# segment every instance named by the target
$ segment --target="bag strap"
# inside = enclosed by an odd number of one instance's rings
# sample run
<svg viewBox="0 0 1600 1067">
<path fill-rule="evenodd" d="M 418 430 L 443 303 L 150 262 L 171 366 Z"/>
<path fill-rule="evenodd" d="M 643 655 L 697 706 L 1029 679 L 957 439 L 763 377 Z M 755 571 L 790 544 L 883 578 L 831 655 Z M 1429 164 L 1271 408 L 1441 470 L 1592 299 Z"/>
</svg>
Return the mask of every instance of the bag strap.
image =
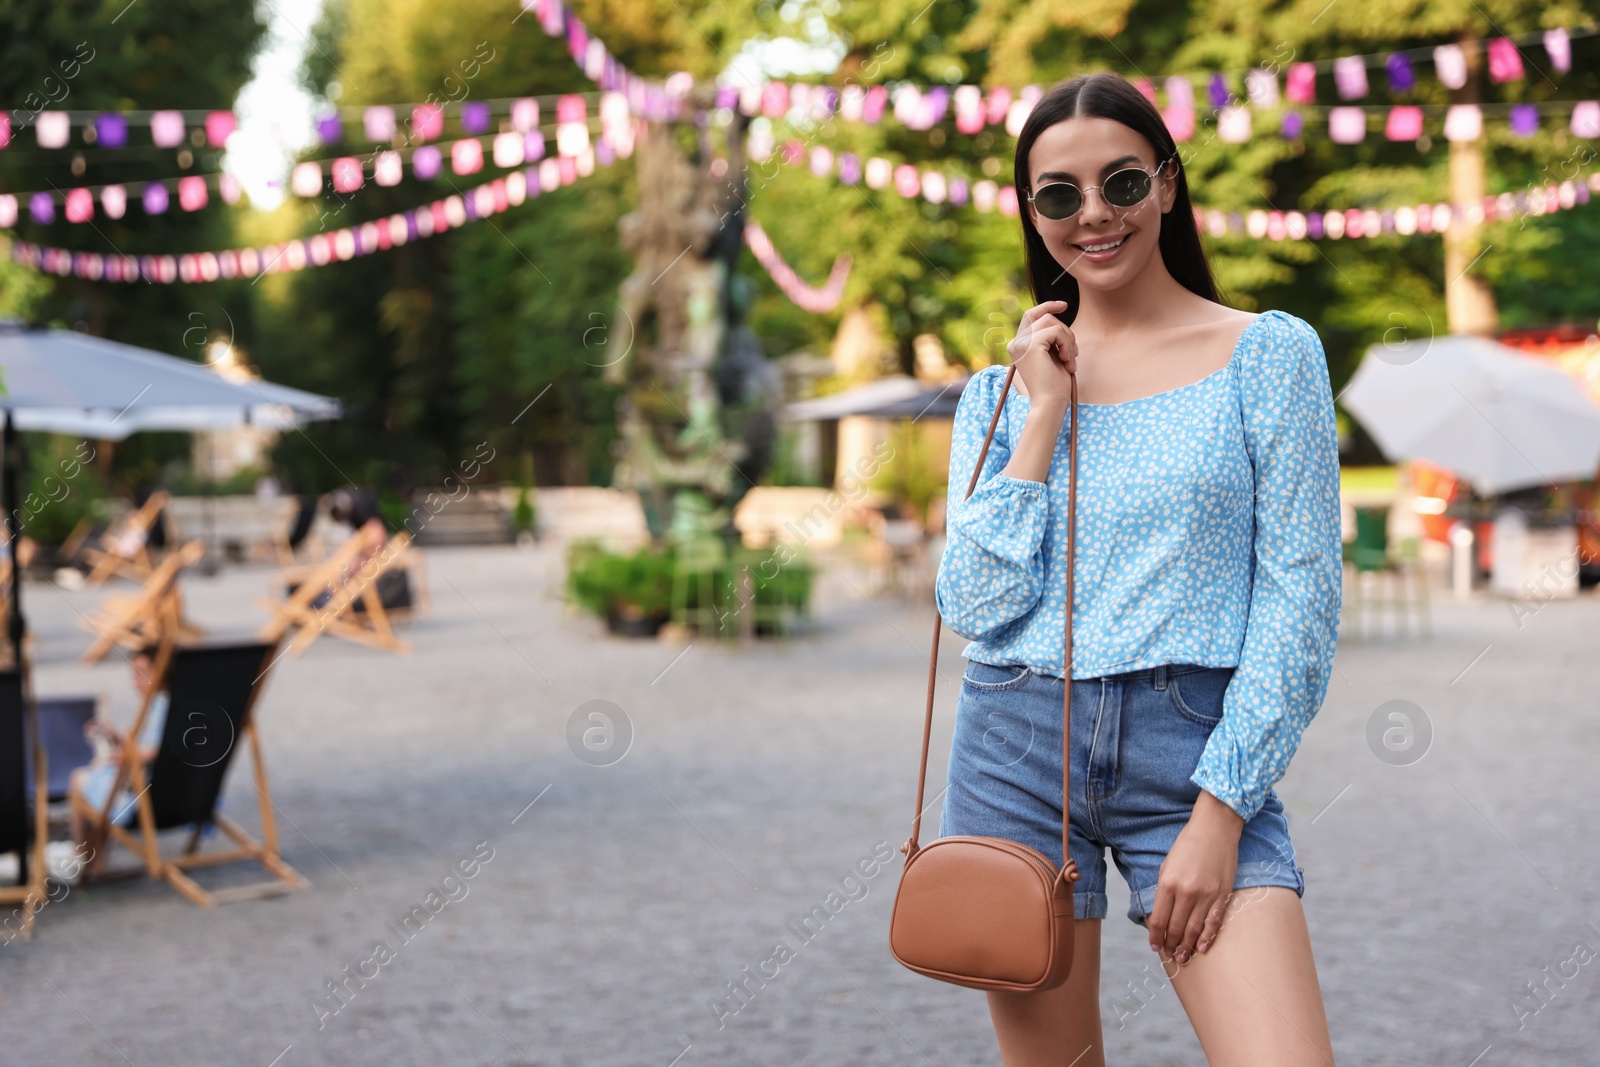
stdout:
<svg viewBox="0 0 1600 1067">
<path fill-rule="evenodd" d="M 1074 540 L 1078 442 L 1078 402 L 1076 376 L 1069 372 L 1071 409 L 1069 444 L 1069 479 L 1068 483 L 1064 660 L 1064 687 L 1062 863 L 1059 877 L 1077 879 L 1076 869 L 1069 852 L 1070 792 L 1070 727 Z M 918 850 L 933 715 L 939 641 L 943 616 L 936 608 L 927 689 L 927 699 L 915 813 L 911 836 L 900 850 L 910 859 Z M 1008 368 L 999 399 L 964 497 L 969 499 L 976 486 L 1016 372 L 1016 363 Z"/>
</svg>

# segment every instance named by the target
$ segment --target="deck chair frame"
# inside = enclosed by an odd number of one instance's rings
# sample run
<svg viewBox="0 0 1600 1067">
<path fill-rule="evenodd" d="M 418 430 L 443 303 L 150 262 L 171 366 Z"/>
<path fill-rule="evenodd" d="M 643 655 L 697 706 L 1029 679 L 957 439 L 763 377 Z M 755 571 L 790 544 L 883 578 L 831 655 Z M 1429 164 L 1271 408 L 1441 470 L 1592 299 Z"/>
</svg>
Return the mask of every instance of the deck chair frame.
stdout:
<svg viewBox="0 0 1600 1067">
<path fill-rule="evenodd" d="M 204 554 L 204 543 L 196 538 L 166 557 L 145 581 L 142 589 L 131 597 L 108 597 L 94 616 L 79 619 L 79 626 L 97 635 L 83 655 L 84 663 L 97 663 L 115 645 L 135 646 L 159 640 L 165 620 L 173 619 L 179 641 L 193 641 L 204 635 L 202 630 L 184 617 L 178 579 L 183 569 L 197 563 Z"/>
<path fill-rule="evenodd" d="M 359 552 L 359 537 L 349 538 L 332 557 L 307 571 L 293 594 L 280 604 L 267 603 L 274 614 L 260 633 L 261 640 L 275 640 L 292 628 L 298 628 L 289 645 L 289 652 L 299 657 L 323 632 L 388 651 L 410 652 L 410 644 L 396 635 L 393 627 L 394 617 L 382 604 L 376 580 L 406 559 L 411 547 L 411 536 L 403 530 L 392 536 L 356 574 L 346 577 L 345 572 Z M 323 608 L 312 607 L 312 602 L 324 592 L 332 598 Z M 358 602 L 363 610 L 354 610 Z"/>
<path fill-rule="evenodd" d="M 161 512 L 171 500 L 167 490 L 157 490 L 138 508 L 101 536 L 99 547 L 85 547 L 84 560 L 91 568 L 86 578 L 86 585 L 97 586 L 117 573 L 140 581 L 147 580 L 155 569 L 148 551 L 148 536 Z M 135 533 L 139 535 L 138 546 L 129 554 L 119 542 Z"/>
<path fill-rule="evenodd" d="M 219 828 L 237 846 L 225 851 L 201 852 L 202 825 L 194 825 L 181 855 L 163 856 L 158 835 L 177 824 L 159 825 L 155 791 L 178 770 L 168 762 L 165 773 L 146 775 L 138 743 L 156 688 L 144 698 L 131 730 L 123 738 L 123 755 L 117 779 L 101 809 L 92 808 L 80 794 L 71 794 L 70 803 L 85 817 L 91 828 L 91 844 L 98 852 L 110 839 L 140 857 L 150 878 L 167 881 L 185 898 L 203 907 L 285 893 L 309 887 L 311 883 L 281 858 L 271 791 L 260 746 L 254 711 L 266 678 L 279 655 L 277 642 L 263 642 L 260 662 L 264 665 L 245 698 L 232 746 L 248 745 L 262 829 L 260 841 L 216 809 L 227 767 L 219 777 L 205 821 Z M 219 890 L 205 890 L 189 876 L 189 870 L 255 860 L 273 877 L 265 881 Z M 159 647 L 153 673 L 170 688 L 178 649 L 169 624 Z M 136 828 L 126 828 L 112 821 L 111 810 L 125 784 L 134 792 L 138 818 Z M 157 767 L 172 747 L 170 738 L 189 729 L 175 717 L 179 709 L 170 706 Z M 233 649 L 227 647 L 183 649 L 184 654 L 204 655 Z M 184 786 L 168 786 L 167 790 L 182 790 Z"/>
<path fill-rule="evenodd" d="M 40 735 L 37 711 L 25 673 L 13 668 L 0 673 L 0 687 L 7 689 L 6 699 L 14 698 L 20 705 L 21 716 L 18 721 L 0 723 L 0 754 L 9 759 L 18 756 L 33 763 L 33 803 L 31 841 L 20 846 L 18 854 L 24 857 L 27 877 L 23 884 L 0 886 L 0 907 L 10 910 L 15 904 L 22 906 L 0 918 L 0 925 L 9 941 L 12 918 L 20 913 L 16 935 L 30 940 L 35 914 L 47 903 L 44 849 L 47 837 L 47 764 Z M 24 811 L 8 810 L 26 806 L 26 765 L 18 768 L 20 778 L 9 796 L 0 801 L 0 809 L 15 818 L 27 819 Z"/>
</svg>

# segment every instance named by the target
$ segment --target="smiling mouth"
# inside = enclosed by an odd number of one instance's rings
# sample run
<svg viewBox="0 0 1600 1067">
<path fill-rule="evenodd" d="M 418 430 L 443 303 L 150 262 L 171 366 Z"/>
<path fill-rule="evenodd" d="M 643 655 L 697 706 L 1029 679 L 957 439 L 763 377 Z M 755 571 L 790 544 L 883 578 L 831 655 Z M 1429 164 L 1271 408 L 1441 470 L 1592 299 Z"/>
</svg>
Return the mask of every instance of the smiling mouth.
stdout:
<svg viewBox="0 0 1600 1067">
<path fill-rule="evenodd" d="M 1128 234 L 1124 234 L 1115 239 L 1089 245 L 1079 244 L 1074 246 L 1081 251 L 1088 252 L 1097 252 L 1110 250 L 1119 246 L 1127 239 Z"/>
</svg>

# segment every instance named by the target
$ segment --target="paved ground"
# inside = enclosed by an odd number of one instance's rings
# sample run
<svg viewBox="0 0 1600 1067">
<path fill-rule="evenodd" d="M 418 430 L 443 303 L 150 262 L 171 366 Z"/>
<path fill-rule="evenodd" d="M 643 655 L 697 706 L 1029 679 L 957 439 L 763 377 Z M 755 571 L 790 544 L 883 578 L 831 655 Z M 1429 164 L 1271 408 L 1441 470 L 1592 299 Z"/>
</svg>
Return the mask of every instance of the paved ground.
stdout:
<svg viewBox="0 0 1600 1067">
<path fill-rule="evenodd" d="M 837 570 L 818 594 L 822 633 L 783 649 L 733 650 L 609 639 L 594 621 L 563 614 L 554 552 L 506 548 L 432 551 L 433 613 L 405 630 L 417 650 L 398 657 L 330 640 L 275 668 L 260 714 L 287 857 L 315 886 L 292 896 L 199 910 L 163 886 L 135 881 L 78 891 L 41 913 L 35 940 L 0 946 L 0 1026 L 8 1062 L 62 1064 L 399 1064 L 666 1066 L 997 1064 L 983 995 L 912 975 L 889 956 L 885 935 L 899 865 L 852 883 L 857 862 L 899 846 L 910 814 L 931 612 L 862 596 L 862 576 Z M 1280 787 L 1309 883 L 1305 900 L 1340 1064 L 1446 1067 L 1594 1063 L 1600 1023 L 1600 851 L 1595 845 L 1600 719 L 1595 670 L 1600 601 L 1586 596 L 1517 620 L 1501 602 L 1436 603 L 1434 640 L 1342 645 L 1330 696 Z M 1128 989 L 1149 967 L 1143 932 L 1123 918 L 1127 891 L 1113 870 L 1101 993 L 1112 1064 L 1201 1065 L 1204 1060 L 1170 986 L 1141 1006 Z M 74 620 L 103 594 L 30 586 L 26 603 L 39 637 L 39 690 L 127 692 L 125 665 L 78 666 L 85 639 Z M 187 585 L 191 615 L 220 635 L 254 628 L 266 571 L 235 570 Z M 631 749 L 614 766 L 586 766 L 568 744 L 568 718 L 589 700 L 613 701 L 632 725 Z M 1391 699 L 1419 705 L 1434 732 L 1426 757 L 1406 767 L 1380 761 L 1367 741 L 1369 717 Z M 964 642 L 947 634 L 931 791 L 939 790 Z M 733 1014 L 725 985 L 770 957 L 781 940 L 794 955 Z M 845 905 L 807 942 L 788 925 L 837 890 Z M 254 793 L 243 763 L 232 771 L 226 809 L 254 826 Z M 393 928 L 437 886 L 451 898 L 406 941 Z M 1540 1010 L 1512 1008 L 1519 985 L 1547 982 Z M 349 969 L 375 976 L 333 1001 L 326 986 Z M 442 881 L 477 849 L 474 878 Z"/>
</svg>

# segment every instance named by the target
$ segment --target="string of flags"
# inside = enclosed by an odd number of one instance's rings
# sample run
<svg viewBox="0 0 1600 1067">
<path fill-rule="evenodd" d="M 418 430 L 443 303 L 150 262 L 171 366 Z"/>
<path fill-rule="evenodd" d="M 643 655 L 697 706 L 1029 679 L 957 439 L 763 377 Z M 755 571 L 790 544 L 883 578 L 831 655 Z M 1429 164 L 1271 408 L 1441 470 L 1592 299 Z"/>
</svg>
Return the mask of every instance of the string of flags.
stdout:
<svg viewBox="0 0 1600 1067">
<path fill-rule="evenodd" d="M 983 90 L 973 85 L 922 89 L 912 84 L 835 87 L 771 82 L 751 87 L 721 87 L 716 98 L 718 106 L 772 119 L 825 121 L 836 114 L 842 121 L 881 124 L 888 115 L 912 131 L 932 129 L 953 111 L 956 132 L 974 135 L 995 124 L 1015 138 L 1045 89 L 1027 85 L 1015 94 L 1006 86 Z M 1390 141 L 1414 141 L 1426 134 L 1425 120 L 1432 120 L 1433 130 L 1451 141 L 1475 141 L 1482 133 L 1485 118 L 1504 119 L 1514 137 L 1534 136 L 1549 119 L 1567 118 L 1570 131 L 1581 138 L 1600 138 L 1600 100 L 1531 103 L 1429 105 L 1407 104 L 1300 105 L 1286 108 L 1278 118 L 1277 131 L 1284 140 L 1298 139 L 1309 132 L 1308 118 L 1325 120 L 1328 138 L 1336 143 L 1360 143 L 1373 125 Z M 1196 137 L 1201 121 L 1190 82 L 1177 76 L 1165 82 L 1165 105 L 1152 80 L 1140 78 L 1133 83 L 1160 111 L 1175 141 L 1186 142 Z M 1225 87 L 1212 95 L 1217 138 L 1226 143 L 1244 143 L 1253 138 L 1256 110 L 1279 105 L 1274 91 L 1272 104 L 1239 102 Z M 750 132 L 752 146 L 774 137 L 770 130 L 757 127 Z"/>
<path fill-rule="evenodd" d="M 801 280 L 793 269 L 784 261 L 763 229 L 753 218 L 747 218 L 743 235 L 745 244 L 782 292 L 796 305 L 813 313 L 825 313 L 833 311 L 843 298 L 845 284 L 851 268 L 852 258 L 846 254 L 837 256 L 826 282 L 820 287 L 812 287 Z"/>
<path fill-rule="evenodd" d="M 594 173 L 593 157 L 548 157 L 540 163 L 457 194 L 377 220 L 272 245 L 219 251 L 139 256 L 76 251 L 13 240 L 10 249 L 12 261 L 42 272 L 108 282 L 200 283 L 318 267 L 407 244 L 502 212 Z"/>
<path fill-rule="evenodd" d="M 407 161 L 418 181 L 439 177 L 448 158 L 451 172 L 462 177 L 480 172 L 487 163 L 504 170 L 540 161 L 547 155 L 544 133 L 536 129 L 525 134 L 508 133 L 421 146 L 407 150 L 382 150 L 364 159 L 354 156 L 300 162 L 291 169 L 289 187 L 294 196 L 309 198 L 323 196 L 330 187 L 338 195 L 356 192 L 369 181 L 387 187 L 401 183 Z M 48 224 L 57 220 L 57 207 L 68 223 L 89 223 L 95 218 L 97 201 L 100 213 L 113 220 L 122 218 L 130 206 L 140 206 L 147 215 L 165 214 L 175 200 L 183 211 L 196 211 L 208 206 L 213 190 L 227 205 L 239 202 L 242 190 L 238 179 L 226 171 L 177 178 L 0 195 L 0 227 L 13 227 L 25 207 L 33 223 Z M 557 158 L 569 157 L 592 169 L 596 158 L 603 165 L 631 155 L 636 130 L 607 127 L 598 139 L 557 137 Z"/>
<path fill-rule="evenodd" d="M 636 75 L 612 55 L 605 45 L 562 0 L 519 0 L 523 15 L 532 12 L 546 34 L 553 37 L 564 36 L 568 54 L 588 78 L 604 90 L 620 92 L 634 114 L 651 121 L 660 122 L 677 121 L 683 117 L 686 107 L 685 98 L 693 83 L 692 76 L 685 73 L 674 74 L 663 83 L 656 83 Z"/>
<path fill-rule="evenodd" d="M 1316 106 L 1318 75 L 1329 73 L 1340 101 L 1360 100 L 1370 94 L 1369 68 L 1381 66 L 1391 93 L 1410 93 L 1417 85 L 1416 59 L 1430 60 L 1441 85 L 1454 90 L 1466 85 L 1470 52 L 1483 51 L 1490 81 L 1499 84 L 1526 79 L 1522 46 L 1541 45 L 1551 69 L 1562 74 L 1571 71 L 1571 40 L 1600 30 L 1555 28 L 1516 38 L 1501 37 L 1377 54 L 1347 55 L 1326 60 L 1291 62 L 1281 68 L 1277 64 L 1243 70 L 1243 93 L 1235 93 L 1232 71 L 1130 79 L 1162 112 L 1177 140 L 1192 138 L 1196 119 L 1195 79 L 1200 77 L 1224 142 L 1250 139 L 1250 110 L 1292 105 L 1329 113 L 1329 137 L 1341 143 L 1359 142 L 1368 115 L 1376 113 L 1389 140 L 1415 140 L 1428 105 Z M 782 80 L 717 89 L 716 106 L 771 118 L 830 118 L 878 124 L 888 117 L 912 130 L 928 130 L 952 114 L 957 132 L 972 134 L 1000 124 L 1015 137 L 1044 87 L 898 84 L 830 86 Z M 348 121 L 358 120 L 365 139 L 377 145 L 397 139 L 424 143 L 442 136 L 449 117 L 468 135 L 490 134 L 495 117 L 503 116 L 501 133 L 528 133 L 552 103 L 568 123 L 586 93 L 456 102 L 435 101 L 336 108 L 315 121 L 318 139 L 324 146 L 343 142 Z M 76 126 L 83 142 L 104 149 L 129 147 L 129 127 L 147 127 L 156 147 L 179 147 L 191 143 L 223 148 L 238 124 L 232 110 L 136 110 L 109 112 L 19 109 L 0 115 L 0 150 L 13 142 L 13 116 L 34 127 L 39 148 L 68 148 Z M 682 119 L 692 78 L 677 74 L 661 85 L 639 77 L 622 65 L 562 0 L 521 0 L 550 36 L 565 36 L 568 54 L 585 74 L 618 99 L 614 106 L 655 122 Z M 1522 103 L 1506 105 L 1452 105 L 1445 124 L 1447 140 L 1473 140 L 1488 107 L 1508 111 L 1513 134 L 1532 135 L 1545 114 L 1561 117 L 1563 104 Z M 1600 102 L 1586 101 L 1571 112 L 1571 132 L 1580 137 L 1600 137 Z M 1302 134 L 1306 116 L 1293 109 L 1281 118 L 1280 133 L 1289 140 Z"/>
<path fill-rule="evenodd" d="M 1497 84 L 1526 79 L 1521 45 L 1542 45 L 1555 72 L 1571 71 L 1571 39 L 1592 35 L 1597 30 L 1556 28 L 1517 38 L 1502 37 L 1370 55 L 1356 55 L 1251 68 L 1243 72 L 1242 94 L 1235 91 L 1237 71 L 1130 78 L 1131 82 L 1160 110 L 1179 141 L 1194 135 L 1197 76 L 1212 110 L 1276 108 L 1285 104 L 1316 110 L 1318 74 L 1331 73 L 1335 92 L 1340 101 L 1360 100 L 1370 93 L 1369 67 L 1382 67 L 1391 93 L 1410 93 L 1418 84 L 1414 59 L 1430 58 L 1440 83 L 1451 90 L 1463 87 L 1469 75 L 1469 54 L 1481 49 L 1486 53 L 1489 79 Z M 1045 86 L 924 85 L 910 82 L 888 85 L 835 87 L 801 82 L 770 81 L 746 86 L 719 87 L 715 105 L 752 116 L 822 121 L 835 115 L 846 121 L 876 125 L 888 118 L 911 130 L 928 130 L 952 115 L 957 133 L 976 134 L 991 126 L 1002 126 L 1016 137 Z M 1522 104 L 1511 112 L 1513 130 L 1523 136 L 1537 128 L 1542 104 Z M 1401 106 L 1397 125 L 1403 129 L 1422 113 L 1423 106 Z M 1305 117 L 1286 118 L 1285 138 L 1299 137 Z M 1352 122 L 1348 110 L 1339 121 L 1344 129 Z M 1246 121 L 1235 117 L 1228 122 L 1235 130 Z M 1376 111 L 1395 110 L 1381 105 L 1364 105 Z"/>
<path fill-rule="evenodd" d="M 407 244 L 499 213 L 592 173 L 594 154 L 586 157 L 555 157 L 466 191 L 386 218 L 279 244 L 214 252 L 129 256 L 82 252 L 11 240 L 9 253 L 15 263 L 47 273 L 108 282 L 201 283 L 318 267 Z M 777 285 L 797 305 L 816 314 L 833 311 L 841 301 L 852 262 L 850 255 L 839 255 L 823 287 L 807 286 L 783 259 L 757 221 L 746 216 L 743 240 Z"/>
<path fill-rule="evenodd" d="M 1383 208 L 1361 207 L 1302 211 L 1273 208 L 1235 211 L 1195 207 L 1196 223 L 1213 237 L 1242 234 L 1255 239 L 1288 240 L 1355 238 L 1442 232 L 1458 217 L 1473 225 L 1509 218 L 1544 215 L 1589 203 L 1592 193 L 1600 193 L 1600 170 L 1583 177 L 1483 197 L 1481 201 L 1462 203 L 1434 202 Z M 835 153 L 826 146 L 813 146 L 808 153 L 799 138 L 785 142 L 778 160 L 788 166 L 805 160 L 812 176 L 835 177 L 846 185 L 864 184 L 874 190 L 890 188 L 904 199 L 921 199 L 932 204 L 971 205 L 978 210 L 1016 217 L 1020 205 L 1015 186 L 985 179 L 975 181 L 875 156 L 863 160 L 855 153 Z"/>
</svg>

